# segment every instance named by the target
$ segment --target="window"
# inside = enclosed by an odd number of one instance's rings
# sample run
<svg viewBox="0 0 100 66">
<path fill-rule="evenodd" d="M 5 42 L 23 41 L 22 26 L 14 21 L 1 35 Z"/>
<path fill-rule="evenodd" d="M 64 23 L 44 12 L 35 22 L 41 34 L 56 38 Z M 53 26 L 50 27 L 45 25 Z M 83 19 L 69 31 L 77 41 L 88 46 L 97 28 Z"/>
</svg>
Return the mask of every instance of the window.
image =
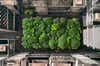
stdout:
<svg viewBox="0 0 100 66">
<path fill-rule="evenodd" d="M 0 44 L 8 44 L 8 41 L 6 40 L 0 40 Z"/>
</svg>

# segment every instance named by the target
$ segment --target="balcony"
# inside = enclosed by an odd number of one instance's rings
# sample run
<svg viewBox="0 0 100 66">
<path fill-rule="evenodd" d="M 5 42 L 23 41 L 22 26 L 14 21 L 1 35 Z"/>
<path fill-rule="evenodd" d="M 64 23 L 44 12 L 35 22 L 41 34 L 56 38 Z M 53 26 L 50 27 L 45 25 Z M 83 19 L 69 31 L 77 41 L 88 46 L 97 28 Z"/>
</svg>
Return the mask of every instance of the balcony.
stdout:
<svg viewBox="0 0 100 66">
<path fill-rule="evenodd" d="M 0 18 L 1 16 L 0 21 L 0 28 L 4 29 L 13 30 L 15 25 L 14 24 L 15 21 L 14 20 L 15 18 L 13 17 L 15 17 L 12 11 L 8 10 L 5 6 L 0 6 L 1 9 L 0 14 Z"/>
<path fill-rule="evenodd" d="M 15 15 L 13 15 L 14 13 L 9 10 L 4 6 L 2 6 L 0 5 L 1 10 L 0 13 L 0 39 L 15 39 L 15 37 L 17 33 L 18 32 L 14 31 L 15 29 Z"/>
</svg>

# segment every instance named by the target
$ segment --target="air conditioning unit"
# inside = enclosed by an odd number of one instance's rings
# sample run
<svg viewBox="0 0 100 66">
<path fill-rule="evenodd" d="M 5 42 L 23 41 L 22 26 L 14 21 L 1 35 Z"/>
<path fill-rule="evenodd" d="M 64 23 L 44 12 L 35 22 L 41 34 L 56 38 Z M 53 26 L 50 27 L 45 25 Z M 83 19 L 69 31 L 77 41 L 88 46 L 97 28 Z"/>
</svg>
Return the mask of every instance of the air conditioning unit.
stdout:
<svg viewBox="0 0 100 66">
<path fill-rule="evenodd" d="M 4 0 L 0 3 L 4 5 L 5 5 L 9 6 L 7 5 L 13 5 L 11 6 L 16 5 L 17 5 L 17 1 L 15 0 Z"/>
<path fill-rule="evenodd" d="M 96 21 L 100 21 L 100 13 L 95 13 L 95 19 Z"/>
<path fill-rule="evenodd" d="M 75 5 L 77 5 L 78 6 L 83 4 L 83 0 L 75 0 Z"/>
<path fill-rule="evenodd" d="M 0 45 L 0 52 L 2 52 L 6 51 L 6 45 Z"/>
</svg>

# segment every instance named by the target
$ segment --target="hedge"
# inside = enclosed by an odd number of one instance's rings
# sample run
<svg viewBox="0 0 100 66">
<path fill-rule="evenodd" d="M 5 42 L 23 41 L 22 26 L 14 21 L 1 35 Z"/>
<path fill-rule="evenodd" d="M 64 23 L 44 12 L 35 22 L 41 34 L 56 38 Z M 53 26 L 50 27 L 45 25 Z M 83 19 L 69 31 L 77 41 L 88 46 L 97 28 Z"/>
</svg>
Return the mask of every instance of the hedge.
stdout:
<svg viewBox="0 0 100 66">
<path fill-rule="evenodd" d="M 78 19 L 79 18 L 60 18 L 44 17 L 45 18 L 39 17 L 32 17 L 28 18 L 23 18 L 22 27 L 23 27 L 23 31 L 22 44 L 24 48 L 33 49 L 51 49 L 55 50 L 59 49 L 63 50 L 68 49 L 78 49 L 80 46 L 80 23 Z"/>
</svg>

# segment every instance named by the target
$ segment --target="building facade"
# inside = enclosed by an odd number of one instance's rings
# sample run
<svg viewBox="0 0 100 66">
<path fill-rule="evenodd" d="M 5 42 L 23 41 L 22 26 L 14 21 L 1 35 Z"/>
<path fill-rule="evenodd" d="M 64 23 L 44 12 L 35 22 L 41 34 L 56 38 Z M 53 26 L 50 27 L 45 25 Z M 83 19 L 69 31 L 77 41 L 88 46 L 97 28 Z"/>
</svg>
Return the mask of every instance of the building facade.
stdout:
<svg viewBox="0 0 100 66">
<path fill-rule="evenodd" d="M 22 21 L 19 19 L 18 15 L 22 15 L 21 12 L 23 13 L 25 8 L 26 9 L 31 8 L 31 9 L 35 8 L 34 12 L 35 12 L 37 16 L 44 16 L 61 17 L 66 17 L 68 18 L 73 17 L 77 17 L 81 19 L 82 21 L 81 20 L 82 27 L 83 33 L 83 45 L 88 46 L 86 47 L 91 47 L 94 49 L 100 49 L 100 41 L 99 37 L 100 31 L 100 0 L 0 0 L 0 66 L 99 66 L 100 64 L 97 62 L 89 58 L 92 58 L 88 55 L 84 55 L 86 54 L 79 55 L 82 53 L 78 53 L 78 56 L 76 52 L 75 56 L 73 53 L 63 53 L 65 54 L 53 53 L 48 54 L 42 53 L 29 53 L 15 54 L 16 47 L 16 39 L 17 41 L 19 37 L 18 32 L 18 20 Z M 85 26 L 85 29 L 83 29 L 84 28 Z M 100 54 L 98 54 L 99 55 L 100 57 Z M 5 53 L 7 54 L 4 54 Z M 90 57 L 87 57 L 88 56 Z"/>
</svg>

